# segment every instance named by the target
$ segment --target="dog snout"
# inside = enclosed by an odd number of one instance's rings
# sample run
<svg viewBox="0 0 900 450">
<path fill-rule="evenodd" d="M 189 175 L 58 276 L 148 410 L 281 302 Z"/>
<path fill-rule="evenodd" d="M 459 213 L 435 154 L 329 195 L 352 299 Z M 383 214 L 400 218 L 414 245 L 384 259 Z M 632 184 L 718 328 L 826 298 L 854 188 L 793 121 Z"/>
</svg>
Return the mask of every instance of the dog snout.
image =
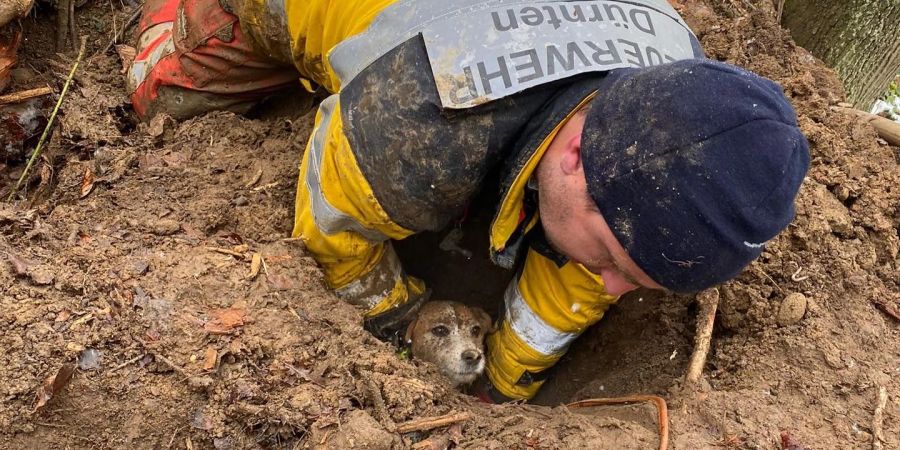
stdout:
<svg viewBox="0 0 900 450">
<path fill-rule="evenodd" d="M 462 358 L 465 363 L 472 365 L 474 365 L 481 361 L 482 353 L 478 351 L 474 350 L 467 350 L 462 353 Z"/>
</svg>

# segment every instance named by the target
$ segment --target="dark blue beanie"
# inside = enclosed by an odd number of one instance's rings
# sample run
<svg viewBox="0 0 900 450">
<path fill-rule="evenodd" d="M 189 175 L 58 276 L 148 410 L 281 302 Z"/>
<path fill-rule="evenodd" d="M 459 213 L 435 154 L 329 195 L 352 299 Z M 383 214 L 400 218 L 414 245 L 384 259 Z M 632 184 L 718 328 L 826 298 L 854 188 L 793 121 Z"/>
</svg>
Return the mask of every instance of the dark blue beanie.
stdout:
<svg viewBox="0 0 900 450">
<path fill-rule="evenodd" d="M 695 292 L 721 283 L 736 276 L 763 251 L 764 244 L 785 228 L 794 216 L 794 199 L 809 166 L 808 142 L 797 126 L 796 114 L 776 83 L 740 68 L 711 60 L 693 59 L 655 67 L 615 70 L 602 80 L 587 116 L 582 138 L 582 158 L 589 193 L 627 253 L 654 280 L 674 292 Z"/>
</svg>

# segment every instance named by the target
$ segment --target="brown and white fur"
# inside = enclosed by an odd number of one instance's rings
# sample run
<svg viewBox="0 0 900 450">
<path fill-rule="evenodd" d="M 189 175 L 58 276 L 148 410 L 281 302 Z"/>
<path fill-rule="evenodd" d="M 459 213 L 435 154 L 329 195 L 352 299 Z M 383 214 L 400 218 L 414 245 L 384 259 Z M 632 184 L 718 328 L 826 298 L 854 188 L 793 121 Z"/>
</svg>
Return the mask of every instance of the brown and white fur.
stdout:
<svg viewBox="0 0 900 450">
<path fill-rule="evenodd" d="M 432 363 L 457 386 L 468 384 L 475 380 L 483 371 L 485 366 L 484 345 L 485 336 L 494 330 L 490 316 L 480 308 L 467 306 L 459 302 L 447 301 L 433 301 L 423 304 L 415 318 L 406 330 L 406 341 L 411 344 L 412 357 Z"/>
</svg>

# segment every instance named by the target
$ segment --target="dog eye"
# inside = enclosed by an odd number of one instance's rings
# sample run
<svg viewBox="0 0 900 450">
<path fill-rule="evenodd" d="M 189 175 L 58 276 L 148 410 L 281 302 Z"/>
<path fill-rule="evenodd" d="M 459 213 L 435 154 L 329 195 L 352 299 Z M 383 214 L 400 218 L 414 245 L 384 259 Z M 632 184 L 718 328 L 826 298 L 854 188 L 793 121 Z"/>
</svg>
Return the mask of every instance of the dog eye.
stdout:
<svg viewBox="0 0 900 450">
<path fill-rule="evenodd" d="M 439 337 L 444 337 L 448 335 L 449 335 L 449 330 L 446 326 L 440 325 L 438 325 L 431 329 L 431 333 Z"/>
<path fill-rule="evenodd" d="M 480 326 L 475 326 L 471 329 L 471 333 L 473 336 L 477 336 L 481 334 L 482 330 Z"/>
</svg>

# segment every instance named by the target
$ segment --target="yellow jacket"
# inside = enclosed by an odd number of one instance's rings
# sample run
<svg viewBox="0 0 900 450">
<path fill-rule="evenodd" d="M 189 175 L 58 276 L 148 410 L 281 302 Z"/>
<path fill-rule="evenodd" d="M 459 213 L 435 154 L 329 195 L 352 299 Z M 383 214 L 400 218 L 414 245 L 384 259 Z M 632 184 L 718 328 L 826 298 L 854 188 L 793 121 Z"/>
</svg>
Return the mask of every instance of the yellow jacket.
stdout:
<svg viewBox="0 0 900 450">
<path fill-rule="evenodd" d="M 323 267 L 327 281 L 341 297 L 363 309 L 368 318 L 392 312 L 425 291 L 424 283 L 405 274 L 390 244 L 420 231 L 439 229 L 460 214 L 489 171 L 503 164 L 502 199 L 490 229 L 491 255 L 497 263 L 511 268 L 519 252 L 525 252 L 524 263 L 505 294 L 506 311 L 497 332 L 489 337 L 487 371 L 490 381 L 504 398 L 532 398 L 543 382 L 542 372 L 556 362 L 580 333 L 598 320 L 617 298 L 605 293 L 602 279 L 578 264 L 548 253 L 547 246 L 530 246 L 534 230 L 539 230 L 539 211 L 527 198 L 526 184 L 549 143 L 571 114 L 593 96 L 593 86 L 602 73 L 558 81 L 469 109 L 449 111 L 441 107 L 424 45 L 416 33 L 423 21 L 484 3 L 468 0 L 422 0 L 417 2 L 385 0 L 247 0 L 230 5 L 259 50 L 275 59 L 295 65 L 301 76 L 333 94 L 322 103 L 300 167 L 294 232 Z"/>
</svg>

